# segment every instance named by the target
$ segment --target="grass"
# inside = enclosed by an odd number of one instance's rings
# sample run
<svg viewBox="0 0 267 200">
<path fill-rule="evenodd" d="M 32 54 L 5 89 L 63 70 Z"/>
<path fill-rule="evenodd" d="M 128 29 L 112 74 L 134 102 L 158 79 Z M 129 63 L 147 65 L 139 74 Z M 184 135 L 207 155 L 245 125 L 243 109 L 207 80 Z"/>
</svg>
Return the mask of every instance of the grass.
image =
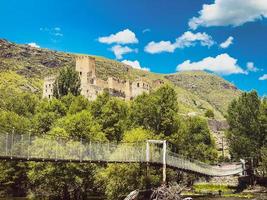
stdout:
<svg viewBox="0 0 267 200">
<path fill-rule="evenodd" d="M 245 198 L 249 199 L 255 197 L 251 194 L 245 193 L 234 193 L 236 189 L 231 186 L 226 185 L 208 184 L 202 183 L 200 184 L 196 184 L 193 186 L 193 190 L 190 192 L 183 192 L 182 195 L 185 196 L 192 196 L 190 197 L 198 196 L 215 195 L 219 195 L 219 191 L 221 191 L 221 195 L 222 197 L 226 197 L 243 198 L 241 199 Z"/>
</svg>

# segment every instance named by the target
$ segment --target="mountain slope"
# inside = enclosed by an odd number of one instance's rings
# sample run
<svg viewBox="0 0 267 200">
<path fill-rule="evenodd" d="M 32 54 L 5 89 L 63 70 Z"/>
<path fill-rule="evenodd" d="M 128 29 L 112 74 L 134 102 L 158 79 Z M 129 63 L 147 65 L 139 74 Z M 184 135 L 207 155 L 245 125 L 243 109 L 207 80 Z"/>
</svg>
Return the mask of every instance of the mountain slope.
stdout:
<svg viewBox="0 0 267 200">
<path fill-rule="evenodd" d="M 96 58 L 96 75 L 103 79 L 107 79 L 108 76 L 112 76 L 123 79 L 128 79 L 133 80 L 139 77 L 142 77 L 148 80 L 153 85 L 156 80 L 161 80 L 169 84 L 173 85 L 178 94 L 178 100 L 181 114 L 186 114 L 190 112 L 195 112 L 202 116 L 207 109 L 212 109 L 215 114 L 215 118 L 219 119 L 223 119 L 223 114 L 225 114 L 229 102 L 240 95 L 240 91 L 236 89 L 233 85 L 218 76 L 204 72 L 181 72 L 174 74 L 167 75 L 148 72 L 131 68 L 131 67 L 120 62 L 97 56 L 93 56 Z M 27 45 L 20 45 L 4 40 L 0 40 L 0 90 L 4 88 L 11 88 L 22 91 L 34 92 L 41 95 L 42 91 L 43 78 L 47 75 L 55 73 L 62 67 L 67 66 L 75 66 L 75 54 L 61 52 L 45 49 L 34 48 Z"/>
</svg>

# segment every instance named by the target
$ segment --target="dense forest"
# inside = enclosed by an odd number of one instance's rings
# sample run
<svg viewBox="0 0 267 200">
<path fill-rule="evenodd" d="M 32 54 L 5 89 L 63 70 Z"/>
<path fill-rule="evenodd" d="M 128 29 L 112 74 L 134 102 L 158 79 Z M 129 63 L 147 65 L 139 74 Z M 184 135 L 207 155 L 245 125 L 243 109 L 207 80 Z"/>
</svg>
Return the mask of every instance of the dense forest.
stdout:
<svg viewBox="0 0 267 200">
<path fill-rule="evenodd" d="M 165 139 L 172 143 L 180 154 L 187 158 L 194 159 L 209 163 L 216 163 L 221 160 L 215 147 L 215 142 L 211 135 L 205 117 L 186 117 L 179 115 L 179 104 L 176 97 L 180 94 L 167 84 L 148 94 L 143 94 L 129 102 L 110 96 L 107 91 L 99 95 L 95 101 L 89 101 L 79 94 L 79 77 L 73 69 L 63 67 L 54 86 L 55 96 L 52 100 L 43 99 L 38 95 L 31 93 L 23 93 L 17 90 L 1 89 L 0 94 L 0 135 L 9 132 L 24 134 L 30 132 L 34 135 L 43 136 L 73 138 L 81 138 L 85 141 L 96 141 L 133 142 L 144 141 L 148 139 Z M 93 164 L 58 163 L 45 163 L 6 161 L 0 161 L 0 196 L 45 196 L 57 199 L 84 199 L 90 195 L 105 196 L 111 200 L 116 200 L 133 190 L 146 187 L 146 185 L 156 186 L 161 184 L 161 175 L 157 167 L 152 167 L 148 181 L 145 170 L 142 164 L 109 164 L 105 166 Z M 259 97 L 255 91 L 250 93 L 244 93 L 230 104 L 227 117 L 230 128 L 226 135 L 230 145 L 231 160 L 237 160 L 250 157 L 257 159 L 259 172 L 264 176 L 267 172 L 267 148 L 266 144 L 267 118 L 267 100 Z M 195 177 L 191 175 L 186 175 L 169 169 L 167 178 L 171 182 L 191 182 Z M 209 112 L 206 116 L 212 116 L 213 112 Z"/>
</svg>

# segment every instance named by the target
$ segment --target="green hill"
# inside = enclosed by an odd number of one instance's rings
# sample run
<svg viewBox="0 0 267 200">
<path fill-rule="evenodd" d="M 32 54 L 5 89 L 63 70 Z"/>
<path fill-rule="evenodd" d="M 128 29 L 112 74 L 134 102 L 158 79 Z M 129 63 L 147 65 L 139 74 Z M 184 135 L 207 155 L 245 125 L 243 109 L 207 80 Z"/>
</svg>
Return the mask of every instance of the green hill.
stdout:
<svg viewBox="0 0 267 200">
<path fill-rule="evenodd" d="M 154 80 L 161 80 L 174 86 L 178 94 L 179 105 L 181 114 L 185 115 L 191 112 L 203 116 L 207 109 L 211 109 L 214 111 L 216 119 L 223 119 L 228 105 L 230 101 L 239 96 L 241 92 L 237 88 L 227 81 L 213 74 L 205 72 L 181 72 L 167 75 L 148 72 L 131 68 L 131 67 L 120 62 L 97 56 L 90 55 L 96 58 L 96 75 L 106 80 L 108 76 L 113 76 L 119 78 L 132 80 L 139 77 L 143 77 L 149 80 L 152 85 Z M 66 66 L 75 66 L 75 54 L 55 51 L 46 49 L 34 48 L 27 45 L 19 45 L 2 39 L 0 42 L 0 90 L 11 88 L 23 92 L 34 92 L 41 95 L 42 89 L 43 79 L 46 75 L 56 73 L 59 68 Z"/>
</svg>

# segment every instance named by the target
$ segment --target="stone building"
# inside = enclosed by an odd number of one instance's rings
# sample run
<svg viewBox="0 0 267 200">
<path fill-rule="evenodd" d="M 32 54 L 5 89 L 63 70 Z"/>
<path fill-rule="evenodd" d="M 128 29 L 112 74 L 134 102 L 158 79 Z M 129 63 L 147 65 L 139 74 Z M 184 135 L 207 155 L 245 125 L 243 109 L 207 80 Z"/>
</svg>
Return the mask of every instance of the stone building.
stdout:
<svg viewBox="0 0 267 200">
<path fill-rule="evenodd" d="M 54 76 L 47 76 L 49 77 L 45 77 L 44 81 L 43 92 L 43 98 L 46 98 L 51 99 L 53 96 L 53 85 L 55 81 L 56 77 Z"/>
<path fill-rule="evenodd" d="M 96 75 L 96 68 L 95 59 L 91 57 L 87 56 L 76 56 L 76 65 L 75 69 L 79 74 L 81 81 L 81 94 L 90 100 L 96 99 L 97 95 L 101 93 L 105 90 L 109 91 L 110 95 L 122 98 L 126 100 L 130 100 L 144 92 L 147 93 L 150 91 L 150 84 L 146 82 L 146 81 L 142 79 L 138 79 L 131 82 L 128 80 L 122 80 L 114 77 L 110 77 L 106 80 L 99 79 Z M 49 76 L 44 79 L 43 98 L 52 98 L 53 94 L 53 85 L 57 76 Z"/>
</svg>

